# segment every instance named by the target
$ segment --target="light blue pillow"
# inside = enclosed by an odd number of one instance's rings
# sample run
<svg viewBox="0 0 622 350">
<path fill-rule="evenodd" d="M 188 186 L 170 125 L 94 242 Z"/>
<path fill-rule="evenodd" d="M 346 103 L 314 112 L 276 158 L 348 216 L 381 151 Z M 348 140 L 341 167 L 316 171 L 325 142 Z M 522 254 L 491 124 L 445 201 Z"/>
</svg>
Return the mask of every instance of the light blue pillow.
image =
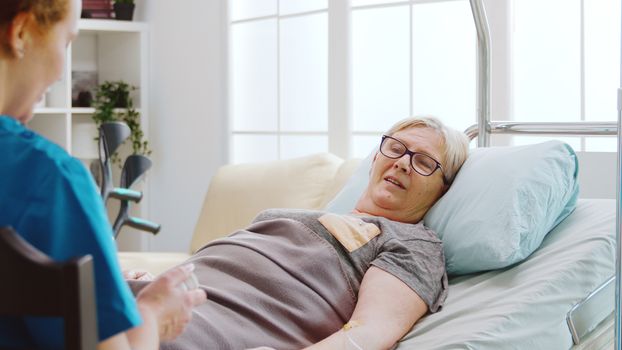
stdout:
<svg viewBox="0 0 622 350">
<path fill-rule="evenodd" d="M 358 200 L 366 188 L 369 181 L 369 175 L 373 159 L 376 153 L 374 149 L 366 158 L 362 160 L 360 164 L 341 190 L 337 194 L 325 207 L 326 211 L 338 214 L 346 214 L 352 212 Z"/>
<path fill-rule="evenodd" d="M 447 193 L 425 214 L 424 223 L 436 232 L 443 241 L 448 274 L 463 274 L 506 267 L 523 260 L 539 247 L 546 234 L 574 210 L 578 196 L 578 166 L 576 155 L 570 146 L 557 140 L 525 146 L 480 148 L 473 150 L 464 164 Z"/>
<path fill-rule="evenodd" d="M 448 191 L 428 212 L 424 218 L 424 223 L 436 232 L 443 241 L 447 270 L 451 276 L 505 267 L 523 260 L 539 247 L 546 234 L 574 210 L 578 196 L 578 166 L 576 156 L 571 147 L 559 141 L 550 141 L 545 143 L 523 146 L 480 148 L 473 150 Z M 355 172 L 342 191 L 327 205 L 326 210 L 338 213 L 350 212 L 365 189 L 367 184 L 373 153 Z"/>
</svg>

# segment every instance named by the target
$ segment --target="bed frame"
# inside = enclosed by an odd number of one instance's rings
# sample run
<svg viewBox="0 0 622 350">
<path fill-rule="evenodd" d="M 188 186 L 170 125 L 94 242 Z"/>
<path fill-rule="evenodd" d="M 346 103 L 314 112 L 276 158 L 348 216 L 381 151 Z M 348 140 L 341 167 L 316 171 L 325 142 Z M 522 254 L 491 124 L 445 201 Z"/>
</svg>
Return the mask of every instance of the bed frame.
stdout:
<svg viewBox="0 0 622 350">
<path fill-rule="evenodd" d="M 490 61 L 491 57 L 489 28 L 482 0 L 469 0 L 476 28 L 477 36 L 478 75 L 477 80 L 477 109 L 478 123 L 465 131 L 471 139 L 477 137 L 478 147 L 489 147 L 491 134 L 516 134 L 565 135 L 618 136 L 616 199 L 616 248 L 615 277 L 606 282 L 570 311 L 567 318 L 575 344 L 574 349 L 609 349 L 622 350 L 622 334 L 621 311 L 622 296 L 621 292 L 622 284 L 622 251 L 620 207 L 622 180 L 620 173 L 622 162 L 622 131 L 620 127 L 622 119 L 622 87 L 618 89 L 618 122 L 521 122 L 499 121 L 491 122 L 490 117 Z M 606 307 L 606 302 L 611 300 L 613 293 L 615 301 L 614 313 L 602 320 L 602 307 Z M 622 86 L 622 63 L 621 61 L 620 80 Z M 596 315 L 600 309 L 601 315 Z"/>
</svg>

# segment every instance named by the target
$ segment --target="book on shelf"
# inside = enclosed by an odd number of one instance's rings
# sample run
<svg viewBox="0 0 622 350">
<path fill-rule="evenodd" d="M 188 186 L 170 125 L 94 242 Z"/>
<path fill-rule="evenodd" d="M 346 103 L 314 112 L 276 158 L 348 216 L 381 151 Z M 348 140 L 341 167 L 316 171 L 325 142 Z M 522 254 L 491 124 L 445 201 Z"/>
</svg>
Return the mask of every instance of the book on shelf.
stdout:
<svg viewBox="0 0 622 350">
<path fill-rule="evenodd" d="M 82 18 L 92 18 L 109 19 L 113 18 L 112 13 L 112 0 L 82 0 Z"/>
</svg>

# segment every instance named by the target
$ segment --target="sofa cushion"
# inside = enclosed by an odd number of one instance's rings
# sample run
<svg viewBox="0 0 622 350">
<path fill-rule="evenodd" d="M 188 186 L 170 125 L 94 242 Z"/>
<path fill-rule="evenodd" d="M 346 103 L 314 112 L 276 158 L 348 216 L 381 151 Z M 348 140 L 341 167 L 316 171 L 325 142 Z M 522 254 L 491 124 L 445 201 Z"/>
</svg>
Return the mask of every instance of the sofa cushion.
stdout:
<svg viewBox="0 0 622 350">
<path fill-rule="evenodd" d="M 120 265 L 123 270 L 130 270 L 132 269 L 145 270 L 155 276 L 173 267 L 182 263 L 190 257 L 190 255 L 186 253 L 156 252 L 119 252 L 118 255 Z"/>
</svg>

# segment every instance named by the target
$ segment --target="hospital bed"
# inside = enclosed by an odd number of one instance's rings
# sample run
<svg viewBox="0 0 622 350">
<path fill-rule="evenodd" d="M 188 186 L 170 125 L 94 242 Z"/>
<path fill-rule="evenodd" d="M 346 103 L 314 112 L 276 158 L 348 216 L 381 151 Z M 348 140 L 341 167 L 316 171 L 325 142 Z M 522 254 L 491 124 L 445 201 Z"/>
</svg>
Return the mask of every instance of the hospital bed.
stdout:
<svg viewBox="0 0 622 350">
<path fill-rule="evenodd" d="M 614 348 L 614 330 L 619 322 L 614 313 L 614 293 L 618 287 L 613 277 L 616 273 L 616 257 L 620 251 L 616 245 L 617 205 L 615 200 L 599 199 L 579 199 L 575 211 L 549 233 L 537 250 L 524 261 L 504 268 L 450 278 L 449 296 L 441 313 L 424 316 L 398 345 L 397 349 L 608 349 Z M 340 190 L 359 164 L 359 160 L 343 160 L 328 153 L 301 158 L 257 164 L 228 165 L 221 168 L 212 179 L 193 237 L 190 252 L 194 251 L 206 243 L 247 225 L 259 211 L 272 207 L 322 209 Z M 478 147 L 489 147 L 491 134 L 601 135 L 619 135 L 617 123 L 530 123 L 490 121 L 490 61 L 489 38 L 485 14 L 480 0 L 470 0 L 478 35 L 478 124 L 466 131 L 471 138 L 477 137 Z M 186 253 L 120 253 L 121 263 L 126 268 L 146 268 L 156 274 L 188 257 Z"/>
<path fill-rule="evenodd" d="M 622 160 L 622 86 L 618 90 L 618 123 L 612 122 L 546 123 L 492 122 L 490 115 L 491 58 L 489 29 L 482 0 L 469 0 L 476 28 L 478 49 L 477 54 L 478 71 L 477 86 L 477 110 L 478 124 L 466 131 L 470 138 L 478 136 L 478 147 L 486 147 L 490 145 L 490 137 L 492 133 L 507 134 L 582 135 L 617 136 L 618 140 L 616 190 L 616 201 L 610 200 L 606 208 L 592 210 L 594 215 L 608 215 L 607 220 L 599 220 L 593 217 L 581 217 L 587 202 L 579 203 L 578 209 L 552 232 L 538 252 L 529 259 L 535 259 L 540 256 L 554 256 L 546 247 L 553 246 L 558 239 L 565 244 L 559 237 L 565 237 L 570 227 L 580 229 L 583 223 L 599 223 L 600 229 L 596 225 L 585 228 L 583 234 L 586 240 L 591 242 L 602 239 L 614 241 L 613 250 L 603 257 L 598 251 L 588 252 L 586 264 L 598 265 L 603 262 L 604 272 L 609 269 L 613 276 L 609 277 L 569 310 L 566 319 L 576 349 L 622 349 L 622 321 L 621 317 L 622 289 L 622 247 L 621 236 L 622 224 L 620 213 L 622 182 L 621 172 Z M 533 306 L 542 305 L 543 313 L 535 315 L 535 321 L 527 319 L 528 324 L 537 324 L 542 327 L 539 334 L 544 334 L 555 328 L 544 316 L 551 309 L 549 304 L 536 302 Z M 551 293 L 558 302 L 561 295 L 568 296 L 583 279 L 580 274 L 568 273 L 571 288 L 560 287 Z M 522 333 L 520 328 L 517 333 L 527 337 L 522 343 L 526 347 L 541 348 L 529 332 Z M 571 344 L 560 339 L 554 343 L 549 343 L 546 348 L 567 348 Z M 512 336 L 506 335 L 502 338 L 509 340 L 505 346 L 498 347 L 515 348 Z M 588 248 L 591 244 L 584 242 L 577 242 L 573 249 Z M 519 270 L 528 269 L 530 265 L 529 260 L 517 267 Z M 561 264 L 555 258 L 551 258 L 550 263 Z M 622 60 L 619 79 L 622 85 Z M 585 256 L 578 250 L 575 255 L 579 257 Z M 596 268 L 592 268 L 587 274 L 596 273 Z M 547 265 L 543 264 L 542 271 L 546 270 Z M 588 206 L 599 206 L 597 202 Z M 523 328 L 520 323 L 514 327 Z"/>
<path fill-rule="evenodd" d="M 614 274 L 615 223 L 615 200 L 580 199 L 576 210 L 548 235 L 539 249 L 525 261 L 517 265 L 498 270 L 450 278 L 449 296 L 442 311 L 425 317 L 407 334 L 397 348 L 406 349 L 567 349 L 573 348 L 573 337 L 566 319 L 570 310 L 598 288 Z M 189 253 L 142 253 L 120 252 L 123 268 L 142 268 L 156 274 L 186 259 L 190 254 L 208 242 L 246 226 L 258 212 L 269 207 L 322 209 L 340 190 L 360 165 L 360 160 L 343 160 L 331 154 L 317 154 L 301 158 L 253 164 L 226 165 L 220 168 L 212 179 L 195 229 Z M 613 295 L 610 286 L 604 290 L 606 302 L 582 317 L 589 323 L 581 326 L 583 330 L 596 330 L 583 335 L 574 349 L 601 349 L 600 344 L 612 344 L 612 325 Z"/>
</svg>

